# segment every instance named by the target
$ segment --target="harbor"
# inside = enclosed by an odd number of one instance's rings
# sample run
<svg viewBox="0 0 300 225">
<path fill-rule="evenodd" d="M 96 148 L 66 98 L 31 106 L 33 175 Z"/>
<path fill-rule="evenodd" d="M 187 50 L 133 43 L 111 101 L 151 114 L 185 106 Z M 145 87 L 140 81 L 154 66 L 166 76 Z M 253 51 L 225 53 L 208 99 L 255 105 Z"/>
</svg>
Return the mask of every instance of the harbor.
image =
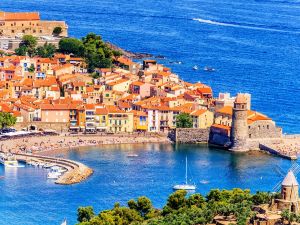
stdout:
<svg viewBox="0 0 300 225">
<path fill-rule="evenodd" d="M 50 170 L 47 176 L 48 179 L 54 179 L 56 184 L 68 185 L 78 183 L 88 178 L 93 172 L 93 170 L 81 163 L 66 159 L 38 155 L 26 154 L 19 153 L 17 154 L 11 154 L 10 156 L 11 160 L 3 160 L 2 162 L 4 166 L 13 167 L 25 167 L 21 165 L 20 166 L 19 162 L 29 165 L 46 169 L 50 169 Z M 2 152 L 3 158 L 4 158 L 6 154 Z"/>
</svg>

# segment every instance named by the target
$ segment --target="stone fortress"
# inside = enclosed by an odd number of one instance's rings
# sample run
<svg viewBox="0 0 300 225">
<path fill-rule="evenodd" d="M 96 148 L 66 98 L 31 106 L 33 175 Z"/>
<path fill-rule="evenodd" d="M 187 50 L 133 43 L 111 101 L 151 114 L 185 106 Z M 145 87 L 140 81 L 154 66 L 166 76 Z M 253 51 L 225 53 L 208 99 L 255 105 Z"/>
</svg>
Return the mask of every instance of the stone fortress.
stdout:
<svg viewBox="0 0 300 225">
<path fill-rule="evenodd" d="M 230 140 L 231 144 L 230 149 L 232 151 L 247 151 L 253 148 L 257 148 L 260 142 L 268 141 L 275 141 L 275 143 L 277 139 L 282 137 L 282 129 L 277 127 L 275 124 L 275 122 L 261 114 L 256 114 L 252 117 L 248 117 L 247 95 L 243 94 L 238 94 L 234 102 L 234 106 L 232 110 L 232 124 L 230 132 Z"/>
<path fill-rule="evenodd" d="M 56 44 L 58 43 L 58 38 L 53 38 L 53 31 L 55 27 L 61 27 L 62 31 L 59 36 L 62 37 L 68 37 L 68 28 L 67 24 L 63 21 L 51 21 L 41 20 L 39 12 L 0 12 L 0 48 L 6 50 L 13 50 L 18 47 L 19 44 L 23 35 L 32 35 L 39 38 L 39 44 L 41 45 L 46 42 Z"/>
<path fill-rule="evenodd" d="M 217 107 L 215 113 L 215 124 L 213 124 L 210 130 L 209 141 L 210 144 L 227 148 L 231 151 L 238 152 L 246 152 L 250 150 L 259 150 L 264 146 L 275 145 L 281 143 L 283 137 L 281 128 L 276 126 L 275 122 L 270 118 L 263 114 L 250 109 L 251 103 L 251 95 L 247 94 L 239 93 L 235 99 L 226 106 Z"/>
</svg>

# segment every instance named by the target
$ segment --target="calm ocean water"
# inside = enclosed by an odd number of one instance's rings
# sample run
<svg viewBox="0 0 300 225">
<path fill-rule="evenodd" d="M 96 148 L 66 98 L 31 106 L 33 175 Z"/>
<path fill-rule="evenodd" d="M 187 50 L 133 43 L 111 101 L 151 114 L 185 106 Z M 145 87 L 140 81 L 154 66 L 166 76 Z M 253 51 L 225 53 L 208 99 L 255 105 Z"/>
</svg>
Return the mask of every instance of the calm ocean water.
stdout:
<svg viewBox="0 0 300 225">
<path fill-rule="evenodd" d="M 244 154 L 238 155 L 221 150 L 209 149 L 204 145 L 176 145 L 147 144 L 143 145 L 119 145 L 68 151 L 64 156 L 84 163 L 94 169 L 93 176 L 84 182 L 79 184 L 68 186 L 56 185 L 46 179 L 47 174 L 46 170 L 31 167 L 21 168 L 16 170 L 6 169 L 0 166 L 0 175 L 4 175 L 6 179 L 0 180 L 0 224 L 33 225 L 37 224 L 56 225 L 66 217 L 71 225 L 76 223 L 76 211 L 79 206 L 93 205 L 96 212 L 113 207 L 114 202 L 125 204 L 129 199 L 144 195 L 150 197 L 156 207 L 162 207 L 172 190 L 172 185 L 184 182 L 185 170 L 185 157 L 188 156 L 188 177 L 198 186 L 197 191 L 204 194 L 213 188 L 250 188 L 253 192 L 257 190 L 270 191 L 283 177 L 275 171 L 275 164 L 287 172 L 290 165 L 290 161 L 266 155 L 257 155 L 250 157 Z M 132 153 L 140 155 L 135 158 L 128 158 L 127 155 Z"/>
<path fill-rule="evenodd" d="M 234 94 L 238 92 L 251 92 L 253 100 L 252 108 L 270 116 L 288 133 L 299 133 L 300 107 L 300 81 L 299 77 L 300 65 L 300 2 L 280 0 L 248 0 L 232 1 L 226 0 L 204 1 L 188 0 L 143 1 L 109 0 L 105 1 L 93 0 L 54 1 L 50 0 L 0 0 L 0 9 L 6 11 L 40 11 L 43 19 L 67 20 L 70 36 L 80 37 L 92 31 L 101 34 L 104 38 L 126 49 L 139 52 L 145 52 L 168 57 L 161 62 L 169 66 L 185 80 L 193 82 L 200 81 L 211 85 L 215 93 L 228 91 Z M 183 180 L 184 174 L 184 160 L 187 153 L 190 163 L 190 170 L 199 192 L 205 193 L 211 188 L 227 188 L 240 187 L 254 190 L 270 190 L 281 179 L 274 169 L 274 165 L 279 165 L 285 169 L 289 168 L 290 162 L 282 159 L 261 155 L 250 158 L 245 155 L 233 155 L 226 152 L 209 149 L 205 146 L 187 145 L 174 146 L 166 145 L 123 145 L 85 151 L 71 151 L 67 157 L 84 162 L 95 170 L 95 175 L 83 183 L 71 186 L 59 186 L 47 181 L 45 171 L 32 168 L 5 171 L 0 165 L 0 175 L 4 174 L 6 178 L 0 181 L 0 224 L 57 224 L 66 217 L 71 223 L 75 224 L 77 207 L 81 205 L 94 205 L 97 211 L 112 206 L 115 201 L 125 203 L 128 199 L 142 195 L 146 195 L 152 198 L 155 206 L 160 208 L 171 191 L 172 185 Z M 195 64 L 199 67 L 210 66 L 216 68 L 217 72 L 213 73 L 191 70 Z M 131 151 L 139 153 L 139 158 L 129 160 L 126 156 Z M 182 61 L 181 65 L 170 64 L 169 61 Z"/>
</svg>

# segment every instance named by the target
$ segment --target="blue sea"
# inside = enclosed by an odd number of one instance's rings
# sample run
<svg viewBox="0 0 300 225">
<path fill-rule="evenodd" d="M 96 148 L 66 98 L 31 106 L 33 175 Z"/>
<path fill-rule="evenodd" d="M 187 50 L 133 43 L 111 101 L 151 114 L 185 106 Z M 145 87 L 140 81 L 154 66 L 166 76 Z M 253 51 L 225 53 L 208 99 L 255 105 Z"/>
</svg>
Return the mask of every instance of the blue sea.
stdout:
<svg viewBox="0 0 300 225">
<path fill-rule="evenodd" d="M 270 0 L 242 0 L 238 1 L 220 0 L 209 1 L 183 0 L 145 1 L 129 0 L 75 0 L 71 1 L 35 0 L 0 0 L 0 9 L 4 11 L 39 11 L 44 20 L 64 20 L 68 23 L 70 36 L 81 37 L 90 32 L 101 34 L 104 39 L 131 51 L 142 52 L 165 56 L 166 60 L 159 60 L 189 82 L 202 82 L 212 86 L 215 97 L 220 92 L 229 92 L 234 95 L 239 92 L 248 92 L 252 94 L 252 109 L 262 112 L 275 120 L 278 125 L 282 127 L 285 133 L 299 133 L 300 107 L 299 101 L 300 97 L 300 1 Z M 0 224 L 57 224 L 65 218 L 73 225 L 76 221 L 76 208 L 81 205 L 93 205 L 97 211 L 111 207 L 116 200 L 124 204 L 128 199 L 143 195 L 151 197 L 156 207 L 161 207 L 170 193 L 172 185 L 182 181 L 184 177 L 184 164 L 185 154 L 189 159 L 190 169 L 200 193 L 205 193 L 211 188 L 231 188 L 236 187 L 249 188 L 253 191 L 260 190 L 271 190 L 282 177 L 274 168 L 275 164 L 286 170 L 291 166 L 289 161 L 264 155 L 236 155 L 198 145 L 123 145 L 70 151 L 66 157 L 84 162 L 95 170 L 95 174 L 88 180 L 80 184 L 69 186 L 59 186 L 45 180 L 46 171 L 32 168 L 5 171 L 0 166 L 0 175 L 5 175 L 5 179 L 0 180 Z M 217 71 L 211 74 L 200 69 L 206 66 L 213 66 Z M 138 158 L 129 160 L 126 155 L 131 152 L 137 152 Z M 198 65 L 199 71 L 192 70 L 193 65 Z M 183 64 L 170 64 L 179 60 Z"/>
<path fill-rule="evenodd" d="M 151 199 L 155 207 L 160 208 L 164 205 L 169 195 L 173 192 L 172 186 L 183 183 L 185 178 L 185 158 L 188 157 L 188 182 L 197 184 L 197 192 L 205 194 L 212 188 L 230 189 L 237 187 L 245 189 L 249 189 L 253 192 L 259 191 L 272 191 L 277 184 L 282 181 L 284 174 L 291 166 L 291 161 L 264 154 L 253 155 L 243 154 L 233 154 L 229 152 L 217 149 L 210 149 L 205 145 L 181 145 L 159 144 L 146 144 L 128 145 L 124 144 L 89 148 L 79 150 L 75 149 L 62 155 L 65 157 L 82 162 L 94 169 L 94 174 L 88 179 L 82 183 L 68 186 L 56 185 L 51 181 L 47 180 L 47 170 L 28 166 L 24 168 L 4 168 L 0 166 L 0 174 L 6 177 L 0 180 L 0 224 L 27 225 L 41 224 L 46 225 L 57 225 L 66 217 L 70 225 L 76 223 L 76 213 L 78 207 L 92 205 L 97 213 L 101 210 L 112 208 L 115 202 L 119 202 L 124 206 L 130 199 L 145 195 Z M 136 158 L 128 158 L 128 154 L 138 154 Z"/>
</svg>

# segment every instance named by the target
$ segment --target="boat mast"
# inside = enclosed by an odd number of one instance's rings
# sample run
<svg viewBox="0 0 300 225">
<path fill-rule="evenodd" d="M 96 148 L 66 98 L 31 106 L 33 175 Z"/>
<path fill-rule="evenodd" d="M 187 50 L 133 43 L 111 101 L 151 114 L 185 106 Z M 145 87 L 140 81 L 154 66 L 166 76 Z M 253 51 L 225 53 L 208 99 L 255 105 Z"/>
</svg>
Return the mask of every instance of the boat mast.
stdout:
<svg viewBox="0 0 300 225">
<path fill-rule="evenodd" d="M 185 178 L 185 182 L 187 185 L 187 155 L 186 157 L 186 165 Z"/>
</svg>

